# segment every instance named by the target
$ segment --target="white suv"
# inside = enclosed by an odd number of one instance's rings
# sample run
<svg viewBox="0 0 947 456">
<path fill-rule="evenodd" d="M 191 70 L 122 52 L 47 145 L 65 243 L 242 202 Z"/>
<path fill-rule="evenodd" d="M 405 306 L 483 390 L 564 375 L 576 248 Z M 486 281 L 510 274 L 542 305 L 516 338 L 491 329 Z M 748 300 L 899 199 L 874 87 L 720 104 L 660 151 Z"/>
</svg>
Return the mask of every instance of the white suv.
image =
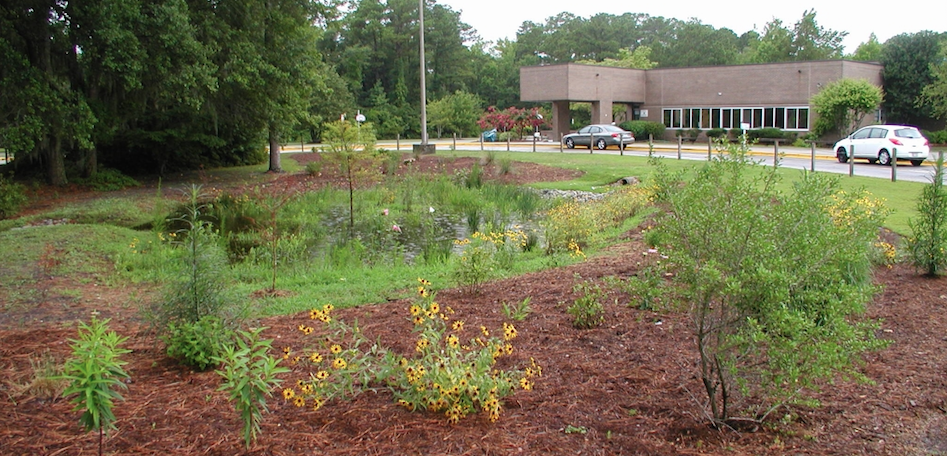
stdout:
<svg viewBox="0 0 947 456">
<path fill-rule="evenodd" d="M 871 163 L 879 163 L 883 165 L 890 165 L 892 157 L 902 160 L 908 160 L 915 166 L 920 166 L 924 160 L 928 158 L 930 147 L 929 142 L 915 127 L 898 125 L 873 125 L 859 129 L 851 135 L 837 142 L 834 147 L 839 162 L 846 163 L 851 154 L 855 158 L 866 159 Z"/>
</svg>

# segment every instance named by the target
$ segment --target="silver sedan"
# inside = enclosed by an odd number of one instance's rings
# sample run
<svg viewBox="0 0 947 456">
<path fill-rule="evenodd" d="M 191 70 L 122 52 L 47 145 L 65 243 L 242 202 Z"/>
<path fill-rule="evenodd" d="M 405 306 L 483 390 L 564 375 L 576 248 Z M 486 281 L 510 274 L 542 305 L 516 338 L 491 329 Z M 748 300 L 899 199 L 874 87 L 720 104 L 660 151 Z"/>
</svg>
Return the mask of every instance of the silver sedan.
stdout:
<svg viewBox="0 0 947 456">
<path fill-rule="evenodd" d="M 584 127 L 577 132 L 563 136 L 562 142 L 567 148 L 572 149 L 578 146 L 584 146 L 589 147 L 594 144 L 597 149 L 603 150 L 612 145 L 621 147 L 622 148 L 634 142 L 634 137 L 631 132 L 622 129 L 614 125 L 591 125 Z"/>
</svg>

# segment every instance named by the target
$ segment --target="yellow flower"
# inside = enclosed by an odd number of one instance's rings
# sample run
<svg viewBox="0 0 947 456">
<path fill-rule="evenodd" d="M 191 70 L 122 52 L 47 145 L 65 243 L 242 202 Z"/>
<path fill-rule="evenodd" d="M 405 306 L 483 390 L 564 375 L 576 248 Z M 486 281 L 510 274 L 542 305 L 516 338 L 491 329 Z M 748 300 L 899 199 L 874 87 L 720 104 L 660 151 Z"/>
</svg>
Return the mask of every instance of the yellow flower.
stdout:
<svg viewBox="0 0 947 456">
<path fill-rule="evenodd" d="M 305 400 L 304 398 L 300 396 L 296 396 L 293 400 L 296 407 L 301 407 L 305 406 Z"/>
<path fill-rule="evenodd" d="M 480 328 L 482 333 L 484 336 L 485 337 L 489 337 L 489 333 L 488 329 L 484 326 L 481 326 Z"/>
<path fill-rule="evenodd" d="M 282 393 L 284 398 L 284 399 L 288 400 L 292 399 L 295 395 L 295 391 L 291 388 L 285 388 Z"/>
<path fill-rule="evenodd" d="M 335 358 L 333 361 L 332 365 L 334 369 L 340 370 L 346 368 L 347 364 L 345 360 L 342 358 Z"/>
<path fill-rule="evenodd" d="M 531 391 L 532 389 L 532 383 L 528 378 L 524 377 L 522 378 L 521 378 L 519 383 L 520 383 L 521 388 L 525 390 L 526 391 Z"/>
<path fill-rule="evenodd" d="M 337 344 L 333 344 L 330 348 L 330 352 L 333 354 L 338 354 L 342 351 L 342 347 L 341 346 Z"/>
<path fill-rule="evenodd" d="M 309 358 L 310 362 L 317 364 L 322 362 L 323 358 L 321 354 L 317 352 L 315 352 L 311 354 Z"/>
<path fill-rule="evenodd" d="M 415 305 L 410 306 L 409 312 L 410 311 L 411 316 L 416 316 L 420 315 L 422 311 L 421 307 L 415 304 Z"/>
<path fill-rule="evenodd" d="M 452 329 L 455 331 L 462 331 L 464 324 L 464 322 L 460 320 L 455 320 L 452 325 Z"/>
<path fill-rule="evenodd" d="M 430 313 L 435 314 L 441 313 L 440 312 L 440 308 L 438 303 L 436 302 L 432 302 L 429 309 Z"/>
<path fill-rule="evenodd" d="M 416 351 L 421 352 L 422 352 L 429 346 L 429 342 L 426 338 L 422 337 L 417 340 L 416 345 Z"/>
<path fill-rule="evenodd" d="M 320 371 L 315 374 L 315 378 L 319 380 L 324 380 L 328 378 L 329 377 L 329 373 L 328 372 L 323 370 L 324 371 Z"/>
<path fill-rule="evenodd" d="M 517 332 L 515 328 L 512 324 L 508 323 L 503 323 L 504 331 L 504 340 L 512 340 L 517 336 Z"/>
<path fill-rule="evenodd" d="M 451 347 L 456 349 L 459 345 L 459 340 L 457 336 L 452 334 L 447 337 L 447 344 Z"/>
</svg>

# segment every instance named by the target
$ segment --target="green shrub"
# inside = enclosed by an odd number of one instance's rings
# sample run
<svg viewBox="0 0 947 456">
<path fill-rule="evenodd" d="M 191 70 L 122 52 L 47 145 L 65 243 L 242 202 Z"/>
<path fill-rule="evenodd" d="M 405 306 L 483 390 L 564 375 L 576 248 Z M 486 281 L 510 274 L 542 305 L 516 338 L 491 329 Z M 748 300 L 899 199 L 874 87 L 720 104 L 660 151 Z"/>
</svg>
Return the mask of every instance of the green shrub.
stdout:
<svg viewBox="0 0 947 456">
<path fill-rule="evenodd" d="M 321 174 L 323 165 L 323 160 L 315 160 L 317 161 L 312 161 L 306 164 L 306 173 L 310 176 L 317 176 Z"/>
<path fill-rule="evenodd" d="M 225 347 L 233 343 L 233 333 L 219 318 L 212 316 L 205 316 L 194 322 L 169 322 L 166 334 L 161 337 L 165 343 L 168 356 L 186 365 L 202 371 L 217 364 L 218 360 L 223 354 Z"/>
<path fill-rule="evenodd" d="M 576 284 L 573 288 L 573 292 L 580 294 L 567 309 L 567 313 L 573 317 L 573 327 L 580 329 L 589 329 L 600 325 L 604 320 L 604 307 L 603 302 L 606 297 L 606 292 L 602 289 L 600 285 L 584 281 Z M 578 280 L 581 277 L 575 276 Z"/>
<path fill-rule="evenodd" d="M 943 155 L 938 153 L 938 158 L 935 163 L 935 169 L 930 184 L 924 187 L 917 203 L 918 217 L 908 221 L 913 235 L 906 240 L 909 259 L 915 267 L 924 271 L 928 275 L 933 276 L 947 267 L 947 192 L 943 185 L 944 168 Z"/>
<path fill-rule="evenodd" d="M 922 131 L 923 135 L 928 139 L 931 144 L 947 144 L 947 129 L 943 130 L 935 131 L 928 131 L 926 130 Z"/>
<path fill-rule="evenodd" d="M 634 120 L 632 121 L 627 121 L 620 124 L 619 127 L 631 132 L 637 141 L 646 141 L 651 134 L 654 139 L 662 139 L 666 128 L 663 123 L 639 120 Z"/>
<path fill-rule="evenodd" d="M 75 406 L 74 411 L 83 411 L 79 421 L 87 431 L 99 431 L 100 455 L 102 442 L 101 435 L 116 428 L 114 414 L 112 410 L 115 400 L 124 400 L 115 388 L 128 389 L 124 381 L 129 377 L 122 367 L 126 362 L 121 360 L 120 356 L 131 352 L 118 346 L 127 339 L 108 329 L 108 319 L 101 321 L 93 317 L 89 324 L 79 322 L 79 339 L 71 341 L 72 356 L 66 363 L 63 370 L 63 378 L 69 382 L 63 396 L 75 396 L 70 400 Z"/>
<path fill-rule="evenodd" d="M 751 141 L 756 141 L 764 138 L 767 139 L 782 139 L 786 137 L 783 131 L 777 128 L 773 128 L 767 127 L 767 128 L 747 130 L 747 138 Z"/>
<path fill-rule="evenodd" d="M 137 180 L 125 175 L 117 170 L 106 168 L 101 168 L 92 177 L 76 179 L 75 182 L 80 185 L 91 187 L 94 191 L 112 191 L 121 190 L 126 188 L 137 187 L 141 185 Z"/>
<path fill-rule="evenodd" d="M 727 133 L 726 129 L 720 128 L 714 128 L 709 130 L 708 130 L 706 134 L 708 138 L 712 138 L 715 139 L 723 137 L 726 137 Z"/>
<path fill-rule="evenodd" d="M 17 213 L 28 201 L 26 194 L 26 190 L 24 186 L 7 179 L 2 175 L 0 175 L 0 219 L 11 217 Z"/>
</svg>

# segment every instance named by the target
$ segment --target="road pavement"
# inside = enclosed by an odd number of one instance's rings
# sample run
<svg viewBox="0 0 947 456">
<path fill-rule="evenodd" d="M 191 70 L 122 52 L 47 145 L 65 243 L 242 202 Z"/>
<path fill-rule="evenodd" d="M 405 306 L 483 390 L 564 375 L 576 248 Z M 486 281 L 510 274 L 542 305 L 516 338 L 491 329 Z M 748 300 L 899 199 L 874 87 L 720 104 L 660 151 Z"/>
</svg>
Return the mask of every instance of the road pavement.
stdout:
<svg viewBox="0 0 947 456">
<path fill-rule="evenodd" d="M 853 165 L 838 162 L 833 151 L 827 148 L 804 148 L 768 145 L 756 145 L 751 147 L 751 155 L 762 164 L 771 166 L 777 158 L 781 167 L 859 176 L 929 183 L 933 173 L 932 161 L 938 153 L 933 150 L 928 160 L 921 167 L 914 167 L 908 161 L 899 162 L 897 167 L 869 164 L 866 160 L 856 159 Z M 684 144 L 678 148 L 678 144 L 667 142 L 655 142 L 651 148 L 646 142 L 636 142 L 622 151 L 613 146 L 605 150 L 589 149 L 585 147 L 569 149 L 557 142 L 548 141 L 490 142 L 481 143 L 475 138 L 459 139 L 433 139 L 428 142 L 435 144 L 438 150 L 470 150 L 524 152 L 587 153 L 616 155 L 647 156 L 649 152 L 657 156 L 693 160 L 706 160 L 717 152 L 708 148 L 708 143 Z M 379 141 L 377 145 L 385 149 L 411 152 L 412 146 L 417 140 Z M 286 144 L 282 152 L 289 153 L 321 149 L 319 144 Z"/>
</svg>

